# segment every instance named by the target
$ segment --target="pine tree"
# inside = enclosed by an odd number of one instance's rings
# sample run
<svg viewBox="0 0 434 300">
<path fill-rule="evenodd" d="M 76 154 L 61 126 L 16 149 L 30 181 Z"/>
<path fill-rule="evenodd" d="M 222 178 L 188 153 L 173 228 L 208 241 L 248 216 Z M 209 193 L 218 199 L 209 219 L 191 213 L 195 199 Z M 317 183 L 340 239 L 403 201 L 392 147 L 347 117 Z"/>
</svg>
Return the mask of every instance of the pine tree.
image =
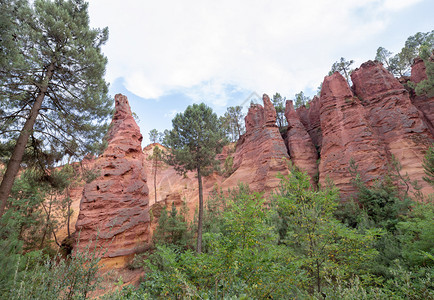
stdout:
<svg viewBox="0 0 434 300">
<path fill-rule="evenodd" d="M 49 153 L 54 158 L 60 159 L 64 155 L 80 155 L 94 149 L 95 143 L 101 139 L 107 128 L 107 119 L 112 110 L 112 102 L 107 95 L 108 87 L 103 78 L 107 61 L 101 51 L 101 47 L 108 39 L 108 29 L 93 29 L 89 28 L 88 4 L 82 0 L 36 0 L 31 7 L 18 0 L 12 2 L 13 8 L 9 9 L 13 12 L 7 32 L 13 36 L 1 41 L 1 47 L 18 49 L 17 57 L 10 61 L 1 60 L 0 73 L 0 133 L 5 140 L 17 140 L 8 163 L 0 188 L 0 217 L 4 212 L 7 200 L 26 148 L 29 144 L 34 148 L 40 165 L 44 166 L 51 161 L 44 159 L 41 154 Z"/>
<path fill-rule="evenodd" d="M 276 110 L 276 125 L 278 126 L 280 131 L 286 131 L 287 122 L 286 118 L 284 114 L 285 112 L 286 98 L 281 96 L 278 92 L 272 97 L 272 102 Z"/>
<path fill-rule="evenodd" d="M 199 212 L 197 236 L 197 244 L 196 251 L 201 254 L 202 246 L 203 200 L 203 195 L 202 176 L 207 174 L 211 167 L 218 163 L 215 159 L 216 154 L 221 150 L 224 143 L 224 134 L 219 126 L 217 115 L 213 113 L 211 108 L 202 103 L 188 106 L 184 113 L 177 114 L 172 121 L 173 129 L 166 134 L 164 142 L 168 149 L 167 162 L 175 167 L 178 172 L 184 175 L 186 171 L 196 171 L 197 175 L 199 190 Z"/>
<path fill-rule="evenodd" d="M 347 61 L 345 58 L 341 57 L 340 60 L 341 61 L 337 61 L 332 65 L 331 70 L 328 75 L 332 75 L 334 72 L 338 72 L 342 74 L 347 81 L 348 85 L 351 86 L 351 81 L 350 76 L 353 70 L 354 69 L 350 69 L 350 67 L 354 62 L 354 60 Z"/>
<path fill-rule="evenodd" d="M 152 161 L 154 177 L 154 192 L 155 200 L 154 198 L 155 204 L 157 201 L 157 176 L 158 168 L 161 164 L 163 157 L 163 151 L 157 146 L 159 145 L 154 145 L 153 152 L 153 154 L 147 159 L 152 160 Z M 162 137 L 162 133 L 158 132 L 156 129 L 152 129 L 149 133 L 149 137 L 151 142 L 154 144 L 161 141 Z"/>
</svg>

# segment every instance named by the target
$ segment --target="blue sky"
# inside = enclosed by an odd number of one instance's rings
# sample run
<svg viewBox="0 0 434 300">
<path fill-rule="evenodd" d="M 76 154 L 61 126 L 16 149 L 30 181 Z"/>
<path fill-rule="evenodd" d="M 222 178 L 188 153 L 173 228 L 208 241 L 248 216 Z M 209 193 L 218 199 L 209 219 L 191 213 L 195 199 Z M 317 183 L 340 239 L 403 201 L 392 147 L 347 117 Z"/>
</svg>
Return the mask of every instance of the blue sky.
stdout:
<svg viewBox="0 0 434 300">
<path fill-rule="evenodd" d="M 299 90 L 310 96 L 314 94 L 333 63 L 341 57 L 355 60 L 354 67 L 375 57 L 376 50 L 380 45 L 395 53 L 400 51 L 407 37 L 418 32 L 426 32 L 434 29 L 434 1 L 430 0 L 308 0 L 303 1 L 281 0 L 277 1 L 193 0 L 176 1 L 104 0 L 90 0 L 89 12 L 92 27 L 108 26 L 110 33 L 109 39 L 103 50 L 108 59 L 106 76 L 112 96 L 118 93 L 127 95 L 133 111 L 138 115 L 144 146 L 149 143 L 148 132 L 154 128 L 160 131 L 171 128 L 171 120 L 176 113 L 181 112 L 190 104 L 204 102 L 220 115 L 224 113 L 227 106 L 249 104 L 248 96 L 279 93 L 291 100 Z"/>
</svg>

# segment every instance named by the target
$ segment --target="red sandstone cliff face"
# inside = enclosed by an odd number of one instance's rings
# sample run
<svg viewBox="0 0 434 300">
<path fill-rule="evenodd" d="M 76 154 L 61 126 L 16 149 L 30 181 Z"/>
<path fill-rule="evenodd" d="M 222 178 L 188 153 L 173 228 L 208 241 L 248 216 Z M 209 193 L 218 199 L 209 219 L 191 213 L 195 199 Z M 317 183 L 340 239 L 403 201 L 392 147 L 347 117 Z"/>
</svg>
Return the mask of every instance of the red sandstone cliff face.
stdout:
<svg viewBox="0 0 434 300">
<path fill-rule="evenodd" d="M 411 95 L 411 100 L 418 110 L 422 113 L 424 122 L 429 129 L 432 135 L 434 136 L 434 97 L 429 98 L 424 95 L 419 96 L 415 95 Z M 419 83 L 427 78 L 425 65 L 422 59 L 417 58 L 412 66 L 410 80 L 415 83 Z"/>
<path fill-rule="evenodd" d="M 177 173 L 173 167 L 162 162 L 158 167 L 156 177 L 154 175 L 153 161 L 149 159 L 152 154 L 154 146 L 160 147 L 164 151 L 165 147 L 159 144 L 151 144 L 143 149 L 145 158 L 144 163 L 146 167 L 148 181 L 150 205 L 154 218 L 152 225 L 152 231 L 157 223 L 162 207 L 165 206 L 170 210 L 173 202 L 178 209 L 185 203 L 189 210 L 190 219 L 192 220 L 198 203 L 198 184 L 196 176 L 196 172 L 187 172 L 185 176 Z M 207 199 L 215 184 L 219 185 L 223 178 L 215 172 L 213 174 L 203 177 L 203 187 L 204 199 Z M 154 179 L 157 187 L 157 201 L 155 201 Z"/>
<path fill-rule="evenodd" d="M 321 161 L 319 166 L 320 178 L 320 183 L 324 184 L 329 177 L 341 191 L 341 196 L 344 200 L 356 190 L 351 183 L 351 177 L 349 171 L 350 160 L 353 160 L 359 167 L 365 181 L 372 181 L 385 172 L 386 168 L 386 154 L 383 146 L 376 135 L 373 131 L 365 115 L 365 111 L 358 98 L 354 96 L 343 76 L 337 72 L 332 75 L 325 78 L 322 87 L 320 99 L 320 117 L 323 136 L 321 154 Z"/>
<path fill-rule="evenodd" d="M 290 158 L 294 165 L 304 171 L 306 171 L 311 178 L 314 184 L 314 178 L 318 176 L 318 164 L 317 166 L 318 155 L 310 136 L 301 122 L 294 108 L 292 101 L 288 100 L 286 102 L 285 116 L 288 122 L 286 144 L 289 152 Z"/>
<path fill-rule="evenodd" d="M 310 103 L 308 110 L 305 106 L 298 107 L 296 111 L 299 117 L 302 124 L 303 124 L 311 138 L 312 141 L 316 149 L 320 150 L 322 145 L 322 133 L 320 121 L 320 101 L 319 97 L 315 96 Z"/>
<path fill-rule="evenodd" d="M 268 96 L 264 94 L 263 99 L 264 103 L 264 107 L 260 105 L 252 105 L 249 109 L 247 116 L 245 118 L 246 132 L 238 141 L 234 155 L 234 168 L 236 171 L 222 183 L 223 188 L 236 186 L 241 182 L 248 183 L 252 191 L 263 191 L 267 194 L 277 186 L 280 180 L 276 177 L 279 173 L 286 174 L 288 170 L 286 162 L 289 158 L 284 142 L 276 125 L 276 112 Z"/>
<path fill-rule="evenodd" d="M 101 157 L 96 160 L 95 169 L 100 172 L 100 176 L 95 180 L 85 185 L 80 205 L 80 211 L 76 225 L 76 229 L 79 234 L 79 242 L 78 249 L 82 249 L 98 236 L 98 245 L 107 250 L 104 257 L 123 257 L 135 253 L 136 247 L 148 241 L 149 233 L 148 190 L 146 179 L 146 172 L 144 168 L 144 157 L 141 147 L 142 136 L 138 127 L 132 116 L 128 101 L 125 96 L 118 94 L 115 98 L 116 111 L 114 115 L 108 135 L 108 146 Z"/>
<path fill-rule="evenodd" d="M 380 63 L 369 61 L 362 65 L 352 73 L 351 77 L 356 95 L 360 98 L 365 109 L 367 118 L 375 133 L 379 138 L 380 142 L 385 145 L 385 149 L 389 156 L 393 155 L 402 164 L 402 174 L 408 174 L 412 180 L 418 180 L 419 184 L 423 187 L 422 191 L 433 191 L 422 179 L 424 173 L 422 165 L 424 154 L 429 146 L 433 141 L 433 137 L 426 125 L 422 120 L 421 114 L 416 107 L 412 104 L 408 93 L 394 76 L 386 70 Z"/>
<path fill-rule="evenodd" d="M 368 183 L 385 174 L 393 156 L 402 164 L 402 175 L 408 174 L 412 180 L 417 180 L 422 187 L 422 193 L 427 194 L 433 191 L 422 179 L 424 171 L 422 165 L 424 153 L 433 140 L 434 99 L 427 99 L 423 97 L 411 97 L 400 82 L 379 63 L 369 61 L 353 72 L 352 77 L 354 94 L 340 74 L 334 74 L 325 78 L 320 98 L 314 98 L 309 109 L 303 107 L 296 109 L 301 122 L 309 134 L 315 146 L 320 149 L 320 156 L 321 162 L 319 167 L 320 183 L 324 183 L 327 176 L 334 181 L 345 200 L 354 190 L 350 182 L 348 170 L 349 163 L 352 158 L 358 166 L 363 179 Z M 425 79 L 423 61 L 416 61 L 411 79 L 415 82 Z"/>
</svg>

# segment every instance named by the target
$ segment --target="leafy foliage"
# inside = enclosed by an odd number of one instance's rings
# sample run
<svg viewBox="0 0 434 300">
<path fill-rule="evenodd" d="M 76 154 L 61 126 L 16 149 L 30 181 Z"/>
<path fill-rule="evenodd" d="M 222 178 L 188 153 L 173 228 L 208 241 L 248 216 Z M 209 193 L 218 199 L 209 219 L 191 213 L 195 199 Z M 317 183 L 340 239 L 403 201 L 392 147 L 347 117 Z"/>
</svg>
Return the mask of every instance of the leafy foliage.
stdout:
<svg viewBox="0 0 434 300">
<path fill-rule="evenodd" d="M 174 203 L 172 203 L 172 207 L 170 212 L 168 212 L 166 207 L 163 207 L 160 216 L 158 220 L 158 225 L 154 232 L 153 236 L 154 244 L 157 245 L 164 245 L 173 247 L 184 250 L 190 247 L 191 243 L 191 236 L 188 230 L 188 224 L 186 218 L 186 211 L 183 212 L 183 214 L 179 214 Z"/>
<path fill-rule="evenodd" d="M 107 85 L 103 78 L 107 61 L 101 52 L 101 47 L 108 39 L 108 29 L 89 29 L 89 19 L 87 11 L 88 4 L 83 1 L 54 1 L 38 0 L 33 3 L 33 7 L 29 7 L 22 1 L 14 1 L 8 10 L 13 10 L 11 23 L 17 25 L 11 29 L 13 38 L 8 41 L 17 53 L 17 61 L 0 67 L 0 93 L 2 125 L 0 129 L 3 138 L 16 138 L 15 132 L 21 130 L 39 93 L 33 92 L 46 83 L 49 92 L 45 94 L 44 100 L 33 128 L 32 138 L 36 140 L 40 149 L 62 150 L 68 154 L 84 153 L 90 150 L 92 143 L 101 140 L 107 128 L 106 121 L 111 112 L 112 101 L 107 96 Z M 49 64 L 53 64 L 53 75 L 49 78 L 45 77 Z"/>
<path fill-rule="evenodd" d="M 276 124 L 281 132 L 286 131 L 287 123 L 287 121 L 285 115 L 284 116 L 286 103 L 286 98 L 281 96 L 279 93 L 276 93 L 271 100 L 276 110 Z"/>
<path fill-rule="evenodd" d="M 329 73 L 329 75 L 331 75 L 335 72 L 338 72 L 342 74 L 346 80 L 349 86 L 351 86 L 351 81 L 350 76 L 353 70 L 354 69 L 350 69 L 350 67 L 354 62 L 354 60 L 347 61 L 345 58 L 341 57 L 339 61 L 334 62 Z"/>
<path fill-rule="evenodd" d="M 181 174 L 187 171 L 196 171 L 200 169 L 202 173 L 206 174 L 207 168 L 214 166 L 216 162 L 215 156 L 222 148 L 224 144 L 224 137 L 223 132 L 219 129 L 217 117 L 208 106 L 202 103 L 193 105 L 187 107 L 184 113 L 179 113 L 172 121 L 173 129 L 166 134 L 163 143 L 168 147 L 167 162 L 175 167 L 176 170 Z"/>
<path fill-rule="evenodd" d="M 389 51 L 382 47 L 378 47 L 375 59 L 383 63 L 389 72 L 390 71 L 395 77 L 400 77 L 405 75 L 409 75 L 414 58 L 421 54 L 423 48 L 432 49 L 434 48 L 434 31 L 423 33 L 419 32 L 412 36 L 408 37 L 403 48 L 402 48 L 400 52 L 394 55 Z"/>
<path fill-rule="evenodd" d="M 434 97 L 434 45 L 428 46 L 429 45 L 422 45 L 420 49 L 420 56 L 423 60 L 426 68 L 427 79 L 420 82 L 416 85 L 415 91 L 417 95 L 425 95 L 428 97 Z M 434 32 L 433 35 L 434 36 Z"/>
<path fill-rule="evenodd" d="M 307 271 L 310 282 L 310 290 L 320 293 L 326 277 L 332 277 L 347 278 L 356 274 L 360 275 L 377 252 L 370 248 L 379 232 L 375 230 L 367 230 L 363 233 L 345 226 L 333 216 L 338 206 L 338 196 L 336 188 L 328 187 L 317 191 L 312 188 L 308 175 L 292 167 L 291 174 L 282 178 L 278 194 L 276 195 L 277 211 L 280 223 L 279 229 L 280 243 L 285 244 L 295 252 L 298 260 Z"/>
<path fill-rule="evenodd" d="M 434 145 L 432 145 L 428 150 L 424 158 L 424 160 L 423 165 L 426 176 L 423 179 L 431 185 L 434 186 Z"/>
<path fill-rule="evenodd" d="M 242 112 L 242 106 L 235 106 L 233 107 L 228 107 L 224 115 L 219 118 L 219 122 L 226 136 L 231 142 L 237 142 L 241 135 L 245 133 L 244 120 L 244 115 Z"/>
<path fill-rule="evenodd" d="M 36 162 L 43 168 L 54 163 L 65 156 L 81 156 L 90 151 L 96 152 L 107 129 L 107 121 L 112 111 L 112 101 L 107 95 L 108 87 L 103 78 L 107 61 L 101 51 L 101 47 L 108 39 L 108 29 L 93 29 L 89 28 L 88 4 L 82 0 L 55 1 L 37 0 L 30 5 L 23 1 L 13 1 L 10 9 L 14 12 L 9 18 L 5 27 L 6 34 L 12 34 L 12 38 L 0 39 L 2 48 L 13 49 L 13 59 L 0 66 L 0 134 L 5 141 L 16 140 L 8 165 L 0 186 L 0 216 L 4 213 L 5 206 L 27 146 L 32 147 Z"/>
<path fill-rule="evenodd" d="M 308 106 L 308 104 L 310 100 L 310 98 L 304 95 L 303 91 L 300 92 L 296 94 L 295 95 L 295 100 L 294 107 L 296 108 L 300 107 L 304 105 L 304 106 Z"/>
<path fill-rule="evenodd" d="M 2 224 L 0 231 L 1 238 L 0 243 L 1 254 L 0 255 L 0 264 L 3 268 L 0 277 L 0 297 L 6 299 L 83 299 L 88 297 L 90 292 L 97 288 L 101 279 L 96 276 L 99 269 L 99 262 L 102 251 L 96 247 L 92 249 L 87 248 L 82 252 L 78 252 L 66 259 L 59 256 L 50 257 L 46 255 L 40 250 L 27 252 L 26 254 L 22 254 L 22 244 L 19 239 L 17 232 L 20 225 L 12 216 L 11 209 L 1 219 Z"/>
</svg>

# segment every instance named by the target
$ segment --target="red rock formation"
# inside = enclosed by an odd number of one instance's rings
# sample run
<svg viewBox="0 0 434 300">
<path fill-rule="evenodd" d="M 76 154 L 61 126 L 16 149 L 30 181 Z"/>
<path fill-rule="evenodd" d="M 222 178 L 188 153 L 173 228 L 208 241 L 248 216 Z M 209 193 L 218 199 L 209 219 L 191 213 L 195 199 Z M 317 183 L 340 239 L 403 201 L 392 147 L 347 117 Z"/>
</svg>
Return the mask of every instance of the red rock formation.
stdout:
<svg viewBox="0 0 434 300">
<path fill-rule="evenodd" d="M 287 99 L 286 103 L 285 116 L 288 122 L 286 144 L 289 151 L 290 158 L 294 165 L 307 172 L 314 183 L 314 179 L 318 174 L 318 164 L 317 166 L 318 155 L 310 137 L 300 120 L 293 106 L 293 102 Z"/>
<path fill-rule="evenodd" d="M 290 160 L 284 142 L 276 125 L 276 112 L 268 96 L 264 94 L 263 99 L 264 103 L 264 107 L 258 104 L 251 106 L 245 119 L 246 127 L 246 132 L 238 141 L 234 155 L 234 168 L 236 171 L 222 183 L 223 188 L 236 186 L 240 181 L 249 184 L 250 188 L 255 191 L 260 191 L 269 192 L 277 186 L 280 180 L 276 176 L 280 173 L 287 173 L 288 169 L 285 160 Z"/>
<path fill-rule="evenodd" d="M 418 96 L 412 93 L 411 97 L 411 101 L 422 114 L 423 115 L 423 119 L 425 123 L 429 129 L 432 135 L 434 135 L 434 97 L 429 98 L 424 95 Z M 416 84 L 426 79 L 427 79 L 426 70 L 425 65 L 422 59 L 418 58 L 419 59 L 415 59 L 413 66 L 412 64 L 411 75 L 410 80 Z"/>
<path fill-rule="evenodd" d="M 419 111 L 411 102 L 409 94 L 392 74 L 387 71 L 380 63 L 369 61 L 362 65 L 352 73 L 351 77 L 356 95 L 361 99 L 366 111 L 367 118 L 374 131 L 384 145 L 387 153 L 393 155 L 402 165 L 402 174 L 408 173 L 412 180 L 417 180 L 424 188 L 421 190 L 427 192 L 433 190 L 421 179 L 424 174 L 422 163 L 424 154 L 428 147 L 433 142 L 433 137 L 422 119 Z"/>
<path fill-rule="evenodd" d="M 413 65 L 411 67 L 411 72 L 410 81 L 417 83 L 421 82 L 423 80 L 427 79 L 426 70 L 425 64 L 421 58 L 416 58 L 414 61 Z"/>
<path fill-rule="evenodd" d="M 142 136 L 138 127 L 132 116 L 126 96 L 119 94 L 115 96 L 116 109 L 108 135 L 108 146 L 101 157 L 96 160 L 95 169 L 101 174 L 98 178 L 85 186 L 80 206 L 80 212 L 76 225 L 76 229 L 79 234 L 79 240 L 78 249 L 82 249 L 98 236 L 98 245 L 107 250 L 104 257 L 121 257 L 135 253 L 136 247 L 148 240 L 149 230 L 148 191 L 146 180 L 146 173 L 143 166 L 144 156 L 141 147 Z"/>
<path fill-rule="evenodd" d="M 310 103 L 308 109 L 304 106 L 299 107 L 296 111 L 302 123 L 306 129 L 312 140 L 312 141 L 316 148 L 320 150 L 322 145 L 322 134 L 320 122 L 320 99 L 315 95 Z"/>
<path fill-rule="evenodd" d="M 324 184 L 329 177 L 341 191 L 341 198 L 346 199 L 355 189 L 350 181 L 351 177 L 349 171 L 350 160 L 353 160 L 359 166 L 359 170 L 366 181 L 371 181 L 375 179 L 386 170 L 386 154 L 383 147 L 374 133 L 365 117 L 364 109 L 358 98 L 354 96 L 343 76 L 336 71 L 334 74 L 325 78 L 322 87 L 320 100 L 321 106 L 321 126 L 323 134 L 321 157 L 321 161 L 319 166 L 320 178 L 320 183 Z"/>
<path fill-rule="evenodd" d="M 265 94 L 263 95 L 264 111 L 264 118 L 265 126 L 272 127 L 276 126 L 276 121 L 277 115 L 276 110 L 269 97 L 267 97 L 269 96 Z"/>
</svg>

